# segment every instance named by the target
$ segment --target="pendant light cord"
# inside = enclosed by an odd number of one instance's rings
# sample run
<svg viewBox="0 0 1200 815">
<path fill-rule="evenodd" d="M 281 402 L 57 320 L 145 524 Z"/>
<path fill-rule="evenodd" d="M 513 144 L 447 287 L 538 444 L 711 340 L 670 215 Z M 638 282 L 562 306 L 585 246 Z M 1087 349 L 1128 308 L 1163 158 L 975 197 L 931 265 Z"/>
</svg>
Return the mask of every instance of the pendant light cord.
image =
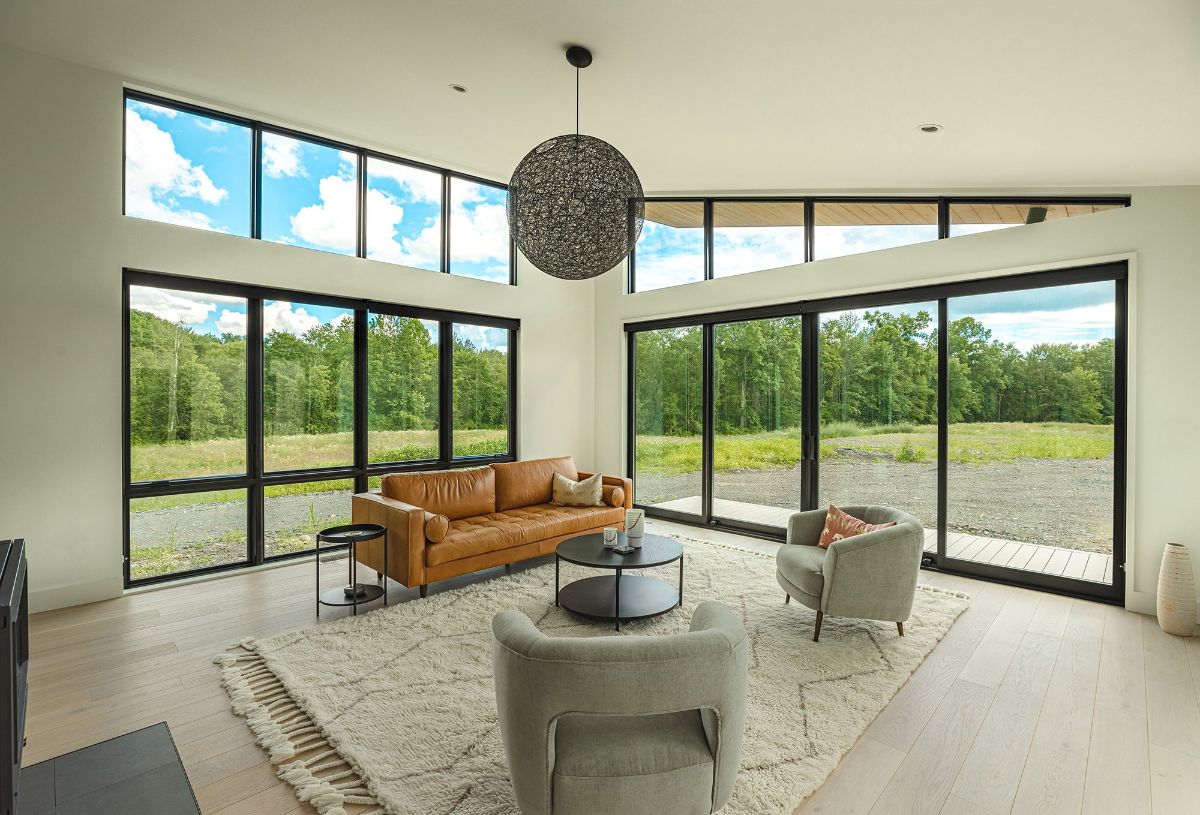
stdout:
<svg viewBox="0 0 1200 815">
<path fill-rule="evenodd" d="M 580 93 L 580 70 L 577 66 L 576 71 L 576 135 L 578 138 L 579 132 L 579 125 Z"/>
</svg>

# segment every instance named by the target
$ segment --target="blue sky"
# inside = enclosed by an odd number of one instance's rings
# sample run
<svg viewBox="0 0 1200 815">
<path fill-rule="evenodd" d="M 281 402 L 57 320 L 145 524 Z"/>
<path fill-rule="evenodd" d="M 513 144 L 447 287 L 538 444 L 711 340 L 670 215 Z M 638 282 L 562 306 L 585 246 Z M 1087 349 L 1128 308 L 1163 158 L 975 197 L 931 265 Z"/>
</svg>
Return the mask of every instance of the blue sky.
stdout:
<svg viewBox="0 0 1200 815">
<path fill-rule="evenodd" d="M 126 211 L 128 215 L 246 236 L 250 230 L 251 137 L 247 128 L 135 100 L 126 101 Z M 263 239 L 351 256 L 355 252 L 357 156 L 328 146 L 267 132 L 263 133 Z M 373 158 L 368 161 L 367 254 L 373 259 L 433 270 L 440 269 L 441 175 Z M 456 274 L 507 283 L 510 262 L 505 190 L 456 178 L 451 181 L 451 271 Z"/>
</svg>

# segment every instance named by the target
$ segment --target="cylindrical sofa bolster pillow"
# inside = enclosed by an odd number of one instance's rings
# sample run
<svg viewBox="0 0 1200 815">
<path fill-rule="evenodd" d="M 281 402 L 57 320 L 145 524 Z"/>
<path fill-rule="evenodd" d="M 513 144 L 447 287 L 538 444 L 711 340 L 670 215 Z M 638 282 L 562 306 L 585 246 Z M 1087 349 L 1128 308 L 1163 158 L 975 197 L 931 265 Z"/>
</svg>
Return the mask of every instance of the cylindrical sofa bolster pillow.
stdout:
<svg viewBox="0 0 1200 815">
<path fill-rule="evenodd" d="M 615 507 L 623 506 L 625 499 L 625 493 L 623 487 L 619 486 L 613 486 L 605 485 L 603 488 L 604 501 L 609 505 Z"/>
<path fill-rule="evenodd" d="M 448 532 L 449 519 L 444 515 L 425 512 L 425 524 L 424 529 L 427 540 L 435 543 L 443 540 Z"/>
</svg>

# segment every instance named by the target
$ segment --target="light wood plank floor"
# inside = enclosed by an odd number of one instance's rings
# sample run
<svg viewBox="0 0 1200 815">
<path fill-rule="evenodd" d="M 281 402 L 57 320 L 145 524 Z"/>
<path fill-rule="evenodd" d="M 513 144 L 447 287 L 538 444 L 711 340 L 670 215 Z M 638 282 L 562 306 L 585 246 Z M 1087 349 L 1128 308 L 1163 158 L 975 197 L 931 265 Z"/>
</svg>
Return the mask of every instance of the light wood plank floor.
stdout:
<svg viewBox="0 0 1200 815">
<path fill-rule="evenodd" d="M 959 559 L 1107 584 L 1112 584 L 1113 568 L 1112 555 L 973 535 L 949 531 L 947 545 L 947 556 Z M 718 498 L 713 498 L 713 513 L 719 517 L 786 529 L 789 517 L 797 510 Z M 657 508 L 698 515 L 701 511 L 701 499 L 698 495 L 655 504 Z M 936 552 L 936 530 L 926 528 L 924 549 L 928 552 Z"/>
<path fill-rule="evenodd" d="M 797 813 L 1094 813 L 1195 813 L 1200 796 L 1200 641 L 1164 635 L 1153 620 L 1103 605 L 923 571 L 924 583 L 971 592 L 972 604 L 821 787 Z M 299 564 L 35 615 L 31 621 L 31 677 L 26 765 L 160 721 L 168 722 L 204 813 L 230 815 L 297 815 L 314 812 L 281 783 L 242 720 L 232 714 L 210 657 L 236 638 L 264 636 L 314 623 L 312 562 Z M 773 551 L 777 544 L 702 529 L 654 521 L 653 530 Z M 436 592 L 504 573 L 495 569 L 432 588 Z M 322 570 L 328 587 L 344 581 L 344 572 L 329 563 Z M 414 601 L 417 592 L 393 586 L 394 601 Z M 346 613 L 324 609 L 323 620 Z"/>
</svg>

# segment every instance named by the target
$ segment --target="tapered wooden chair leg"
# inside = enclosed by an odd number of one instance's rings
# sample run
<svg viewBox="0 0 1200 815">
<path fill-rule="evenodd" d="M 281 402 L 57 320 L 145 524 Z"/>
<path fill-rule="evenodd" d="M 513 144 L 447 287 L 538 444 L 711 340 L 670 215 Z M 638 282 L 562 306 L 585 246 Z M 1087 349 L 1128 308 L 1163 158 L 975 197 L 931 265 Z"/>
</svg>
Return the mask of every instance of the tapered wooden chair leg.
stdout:
<svg viewBox="0 0 1200 815">
<path fill-rule="evenodd" d="M 790 594 L 785 594 L 785 604 L 789 604 L 790 602 Z"/>
<path fill-rule="evenodd" d="M 818 643 L 820 634 L 823 619 L 823 612 L 817 610 L 816 615 L 815 629 L 813 641 Z"/>
<path fill-rule="evenodd" d="M 904 624 L 901 620 L 896 623 L 899 632 L 899 636 L 904 637 Z"/>
</svg>

